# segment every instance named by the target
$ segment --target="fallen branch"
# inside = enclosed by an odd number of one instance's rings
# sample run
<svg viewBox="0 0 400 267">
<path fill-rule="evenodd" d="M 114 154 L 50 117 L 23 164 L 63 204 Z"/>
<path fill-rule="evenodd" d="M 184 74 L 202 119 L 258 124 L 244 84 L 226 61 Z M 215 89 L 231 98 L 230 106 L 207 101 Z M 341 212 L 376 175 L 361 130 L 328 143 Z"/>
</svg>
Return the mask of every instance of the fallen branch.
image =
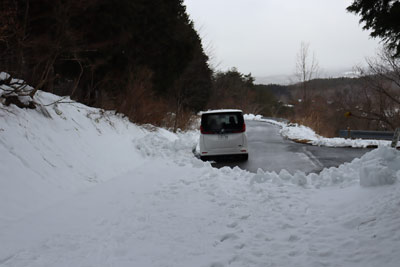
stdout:
<svg viewBox="0 0 400 267">
<path fill-rule="evenodd" d="M 50 106 L 56 104 L 68 104 L 77 103 L 74 101 L 63 101 L 68 97 L 66 96 L 64 97 L 63 97 L 60 99 L 48 104 L 42 105 L 45 106 Z"/>
</svg>

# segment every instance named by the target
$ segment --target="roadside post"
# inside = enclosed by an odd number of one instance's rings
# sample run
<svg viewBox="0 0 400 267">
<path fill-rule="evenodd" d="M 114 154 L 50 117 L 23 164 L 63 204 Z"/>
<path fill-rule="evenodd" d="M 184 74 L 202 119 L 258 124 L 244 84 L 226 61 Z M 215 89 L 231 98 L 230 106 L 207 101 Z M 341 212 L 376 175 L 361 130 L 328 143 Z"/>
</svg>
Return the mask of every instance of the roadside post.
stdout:
<svg viewBox="0 0 400 267">
<path fill-rule="evenodd" d="M 348 124 L 347 129 L 347 138 L 349 138 L 350 140 L 351 136 L 351 131 L 349 126 L 349 122 L 348 120 L 352 115 L 352 113 L 348 111 L 348 113 L 347 111 L 344 115 L 347 119 L 347 126 Z"/>
<path fill-rule="evenodd" d="M 399 142 L 400 132 L 400 128 L 396 128 L 395 133 L 394 133 L 392 142 L 391 147 L 396 148 L 397 146 L 398 140 Z"/>
</svg>

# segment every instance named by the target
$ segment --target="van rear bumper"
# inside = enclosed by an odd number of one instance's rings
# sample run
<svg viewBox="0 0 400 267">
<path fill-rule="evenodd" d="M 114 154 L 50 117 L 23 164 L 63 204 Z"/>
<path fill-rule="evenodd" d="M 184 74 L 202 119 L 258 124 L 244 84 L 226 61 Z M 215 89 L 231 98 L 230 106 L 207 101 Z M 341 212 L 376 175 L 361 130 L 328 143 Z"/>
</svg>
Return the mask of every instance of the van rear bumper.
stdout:
<svg viewBox="0 0 400 267">
<path fill-rule="evenodd" d="M 243 160 L 247 160 L 248 158 L 248 152 L 238 152 L 240 153 L 222 154 L 200 155 L 200 159 L 204 161 L 224 161 Z"/>
</svg>

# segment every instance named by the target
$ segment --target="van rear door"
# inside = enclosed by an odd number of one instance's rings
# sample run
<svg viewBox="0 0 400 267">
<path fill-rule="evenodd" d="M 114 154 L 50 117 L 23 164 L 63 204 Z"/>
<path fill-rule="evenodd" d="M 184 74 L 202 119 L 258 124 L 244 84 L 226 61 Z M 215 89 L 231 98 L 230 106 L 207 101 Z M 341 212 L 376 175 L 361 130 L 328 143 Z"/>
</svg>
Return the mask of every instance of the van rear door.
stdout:
<svg viewBox="0 0 400 267">
<path fill-rule="evenodd" d="M 201 127 L 201 131 L 203 135 L 203 139 L 205 147 L 210 150 L 215 149 L 221 149 L 236 148 L 240 147 L 244 145 L 244 139 L 243 134 L 245 131 L 245 126 L 243 116 L 241 112 L 226 112 L 222 113 L 206 113 L 202 115 Z"/>
</svg>

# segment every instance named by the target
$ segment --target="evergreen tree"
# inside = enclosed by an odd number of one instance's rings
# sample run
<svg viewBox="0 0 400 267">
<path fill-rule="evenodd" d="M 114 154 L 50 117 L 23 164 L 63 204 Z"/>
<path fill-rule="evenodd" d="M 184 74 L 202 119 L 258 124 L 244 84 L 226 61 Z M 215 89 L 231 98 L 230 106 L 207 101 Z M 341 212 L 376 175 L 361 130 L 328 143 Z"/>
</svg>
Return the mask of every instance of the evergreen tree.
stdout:
<svg viewBox="0 0 400 267">
<path fill-rule="evenodd" d="M 387 44 L 389 48 L 395 51 L 395 56 L 400 57 L 400 1 L 396 0 L 356 0 L 346 9 L 349 11 L 357 14 L 361 16 L 360 23 L 364 22 L 365 24 L 363 28 L 367 30 L 372 30 L 370 35 L 373 37 L 380 37 Z"/>
<path fill-rule="evenodd" d="M 201 110 L 207 101 L 211 84 L 211 72 L 207 63 L 208 59 L 203 50 L 200 39 L 189 18 L 182 0 L 64 0 L 6 0 L 0 11 L 0 49 L 0 70 L 12 72 L 15 76 L 26 80 L 38 89 L 50 91 L 59 94 L 68 95 L 87 104 L 114 109 L 119 109 L 121 99 L 137 95 L 129 91 L 135 90 L 150 91 L 146 95 L 170 101 L 171 96 L 179 84 L 185 98 L 184 105 L 186 110 Z M 136 100 L 125 102 L 134 105 Z M 11 18 L 3 23 L 4 18 Z"/>
</svg>

